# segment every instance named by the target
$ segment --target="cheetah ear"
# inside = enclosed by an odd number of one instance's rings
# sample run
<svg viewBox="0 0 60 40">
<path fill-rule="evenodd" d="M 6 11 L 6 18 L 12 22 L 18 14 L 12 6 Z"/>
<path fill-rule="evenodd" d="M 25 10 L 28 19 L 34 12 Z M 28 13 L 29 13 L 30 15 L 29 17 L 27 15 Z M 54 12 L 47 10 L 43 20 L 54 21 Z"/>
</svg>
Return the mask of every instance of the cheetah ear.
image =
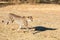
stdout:
<svg viewBox="0 0 60 40">
<path fill-rule="evenodd" d="M 21 17 L 24 18 L 25 18 L 25 16 Z"/>
</svg>

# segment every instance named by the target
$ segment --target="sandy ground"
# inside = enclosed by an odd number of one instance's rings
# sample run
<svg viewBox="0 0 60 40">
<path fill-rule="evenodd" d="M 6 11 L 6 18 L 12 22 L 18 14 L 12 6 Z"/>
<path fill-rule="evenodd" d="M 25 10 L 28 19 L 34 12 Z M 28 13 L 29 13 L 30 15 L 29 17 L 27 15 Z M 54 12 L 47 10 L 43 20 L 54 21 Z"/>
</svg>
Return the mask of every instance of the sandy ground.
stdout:
<svg viewBox="0 0 60 40">
<path fill-rule="evenodd" d="M 51 4 L 47 4 L 33 5 L 24 4 L 26 5 L 21 4 L 23 5 L 10 5 L 2 7 L 0 7 L 0 40 L 60 40 L 60 5 Z M 20 16 L 33 16 L 33 23 L 32 21 L 29 25 L 33 27 L 39 27 L 37 26 L 41 27 L 42 25 L 42 27 L 51 28 L 56 28 L 56 30 L 47 30 L 49 29 L 42 31 L 37 32 L 39 33 L 33 34 L 35 31 L 32 31 L 30 30 L 26 32 L 22 32 L 21 30 L 19 31 L 17 31 L 18 25 L 15 23 L 9 23 L 11 24 L 7 25 L 6 24 L 1 22 L 1 20 L 4 20 L 2 19 L 6 20 L 8 17 L 9 12 L 10 13 L 13 13 Z M 37 31 L 38 31 L 38 30 L 37 29 Z"/>
</svg>

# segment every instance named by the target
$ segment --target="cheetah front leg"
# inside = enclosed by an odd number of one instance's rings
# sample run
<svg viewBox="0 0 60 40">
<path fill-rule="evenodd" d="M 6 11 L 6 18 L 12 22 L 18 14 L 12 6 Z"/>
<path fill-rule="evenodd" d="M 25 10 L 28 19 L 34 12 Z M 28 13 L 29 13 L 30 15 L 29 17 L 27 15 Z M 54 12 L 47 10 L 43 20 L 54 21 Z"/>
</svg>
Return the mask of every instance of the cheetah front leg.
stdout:
<svg viewBox="0 0 60 40">
<path fill-rule="evenodd" d="M 17 30 L 18 31 L 23 28 L 22 27 L 20 24 Z"/>
</svg>

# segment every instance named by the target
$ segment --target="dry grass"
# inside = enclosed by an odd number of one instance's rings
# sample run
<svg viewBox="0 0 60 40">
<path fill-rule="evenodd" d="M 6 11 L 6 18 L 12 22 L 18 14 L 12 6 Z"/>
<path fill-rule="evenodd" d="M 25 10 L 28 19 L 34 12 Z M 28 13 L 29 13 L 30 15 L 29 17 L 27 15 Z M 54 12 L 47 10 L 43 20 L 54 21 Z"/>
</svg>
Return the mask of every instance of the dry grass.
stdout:
<svg viewBox="0 0 60 40">
<path fill-rule="evenodd" d="M 60 40 L 60 5 L 51 4 L 47 4 L 33 5 L 24 4 L 26 5 L 21 4 L 23 5 L 12 5 L 4 7 L 1 7 L 0 10 L 0 40 Z M 7 19 L 8 18 L 7 14 L 8 16 L 8 13 L 12 13 L 23 16 L 23 15 L 26 16 L 31 16 L 29 15 L 33 16 L 34 20 L 31 24 L 30 22 L 30 26 L 34 27 L 39 26 L 43 26 L 49 28 L 57 28 L 57 30 L 52 30 L 54 31 L 49 30 L 41 32 L 38 33 L 34 35 L 32 33 L 35 31 L 28 31 L 24 33 L 25 32 L 20 31 L 16 31 L 18 27 L 19 26 L 15 23 L 12 23 L 8 25 L 6 25 L 3 23 L 1 23 L 2 18 L 3 19 Z"/>
</svg>

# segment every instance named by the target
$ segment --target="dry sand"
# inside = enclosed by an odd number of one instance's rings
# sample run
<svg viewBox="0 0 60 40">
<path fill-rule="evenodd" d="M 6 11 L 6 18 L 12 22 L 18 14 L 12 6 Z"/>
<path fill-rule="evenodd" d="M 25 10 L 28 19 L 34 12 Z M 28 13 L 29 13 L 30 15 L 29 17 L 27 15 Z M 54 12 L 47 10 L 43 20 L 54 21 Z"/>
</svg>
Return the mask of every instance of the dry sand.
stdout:
<svg viewBox="0 0 60 40">
<path fill-rule="evenodd" d="M 26 5 L 23 4 L 21 5 L 10 5 L 2 7 L 0 7 L 0 40 L 60 40 L 60 5 L 50 4 L 46 4 L 34 5 L 24 4 Z M 18 27 L 19 26 L 15 23 L 12 23 L 8 25 L 6 25 L 6 24 L 1 22 L 2 19 L 7 19 L 8 17 L 8 13 L 12 13 L 22 16 L 33 16 L 33 21 L 34 22 L 30 23 L 30 26 L 34 27 L 41 26 L 49 28 L 56 28 L 56 30 L 51 30 L 41 31 L 37 32 L 39 33 L 33 34 L 34 31 L 29 31 L 25 32 L 25 33 L 20 30 L 21 31 L 16 31 Z"/>
</svg>

